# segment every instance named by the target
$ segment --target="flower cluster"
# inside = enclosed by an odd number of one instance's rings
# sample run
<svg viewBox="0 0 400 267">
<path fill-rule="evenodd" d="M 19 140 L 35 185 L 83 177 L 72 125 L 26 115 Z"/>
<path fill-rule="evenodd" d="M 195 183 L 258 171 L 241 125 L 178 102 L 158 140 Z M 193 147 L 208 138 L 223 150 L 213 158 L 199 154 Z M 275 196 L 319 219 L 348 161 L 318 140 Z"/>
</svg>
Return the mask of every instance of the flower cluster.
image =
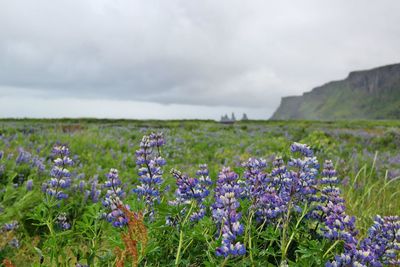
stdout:
<svg viewBox="0 0 400 267">
<path fill-rule="evenodd" d="M 57 223 L 62 230 L 66 230 L 70 229 L 71 226 L 67 219 L 67 217 L 66 213 L 63 212 L 58 215 L 56 219 L 57 219 Z"/>
<path fill-rule="evenodd" d="M 383 217 L 379 216 L 376 216 L 373 224 L 368 231 L 368 235 L 365 239 L 361 241 L 361 246 L 362 251 L 368 251 L 372 256 L 371 263 L 375 264 L 372 266 L 393 265 L 400 266 L 400 254 L 399 256 L 400 248 L 400 216 L 391 216 Z"/>
<path fill-rule="evenodd" d="M 98 178 L 97 174 L 96 176 L 92 178 L 89 182 L 90 190 L 86 190 L 85 193 L 85 200 L 90 199 L 93 203 L 97 203 L 99 201 L 99 197 L 101 193 L 101 189 L 99 187 Z"/>
<path fill-rule="evenodd" d="M 116 169 L 110 169 L 109 173 L 106 176 L 107 180 L 104 185 L 105 188 L 107 188 L 107 192 L 103 201 L 103 205 L 108 209 L 108 213 L 104 215 L 108 222 L 112 223 L 113 227 L 121 228 L 125 226 L 128 222 L 124 212 L 120 209 L 124 205 L 122 201 L 126 194 L 120 186 L 122 181 L 119 179 L 118 170 Z M 128 209 L 130 207 L 125 207 Z"/>
<path fill-rule="evenodd" d="M 9 223 L 5 223 L 2 227 L 1 229 L 0 227 L 0 232 L 7 231 L 11 231 L 17 229 L 19 225 L 18 222 L 19 221 L 13 221 Z"/>
<path fill-rule="evenodd" d="M 264 159 L 257 159 L 251 158 L 241 165 L 246 168 L 243 176 L 246 180 L 247 195 L 251 202 L 250 210 L 254 211 L 256 220 L 260 223 L 264 221 L 271 220 L 279 216 L 283 212 L 285 211 L 285 203 L 279 195 L 276 188 L 272 182 L 272 178 L 265 172 L 266 162 Z M 278 164 L 280 158 L 273 164 Z"/>
<path fill-rule="evenodd" d="M 44 159 L 37 157 L 39 156 L 34 156 L 32 159 L 32 161 L 31 166 L 37 169 L 39 173 L 43 173 L 45 169 L 44 160 Z"/>
<path fill-rule="evenodd" d="M 376 267 L 389 266 L 400 266 L 400 216 L 391 216 L 383 217 L 379 216 L 376 216 L 373 224 L 368 231 L 368 236 L 360 242 L 359 248 L 354 247 L 350 249 L 346 249 L 345 252 L 340 255 L 335 256 L 335 260 L 326 264 L 327 267 L 346 266 L 372 266 Z"/>
<path fill-rule="evenodd" d="M 303 155 L 307 157 L 313 157 L 313 151 L 308 145 L 295 142 L 290 146 L 290 149 L 292 153 L 299 152 Z"/>
<path fill-rule="evenodd" d="M 169 204 L 175 206 L 180 205 L 191 204 L 195 206 L 194 211 L 190 216 L 190 221 L 198 221 L 203 218 L 206 212 L 206 208 L 204 204 L 204 200 L 210 194 L 208 187 L 212 182 L 208 176 L 208 172 L 207 165 L 200 165 L 200 170 L 198 170 L 196 174 L 200 177 L 198 178 L 192 178 L 185 174 L 173 169 L 172 168 L 171 173 L 176 179 L 176 183 L 178 187 L 175 193 L 176 199 L 172 201 L 169 201 Z"/>
<path fill-rule="evenodd" d="M 50 173 L 52 179 L 46 183 L 42 184 L 42 190 L 50 196 L 54 196 L 58 199 L 64 199 L 68 198 L 68 194 L 63 191 L 71 186 L 71 175 L 67 167 L 73 165 L 73 160 L 69 157 L 70 153 L 69 148 L 65 145 L 57 145 L 53 147 L 52 152 L 55 158 L 53 166 Z"/>
<path fill-rule="evenodd" d="M 17 158 L 16 157 L 16 162 L 17 164 L 30 163 L 32 157 L 31 153 L 30 153 L 26 151 L 22 148 L 19 148 L 18 151 L 19 152 Z"/>
<path fill-rule="evenodd" d="M 29 179 L 26 184 L 26 190 L 28 191 L 32 191 L 33 187 L 33 180 L 31 179 Z"/>
<path fill-rule="evenodd" d="M 354 249 L 357 243 L 356 237 L 357 233 L 355 226 L 355 218 L 346 214 L 345 209 L 344 200 L 340 194 L 340 190 L 337 186 L 339 182 L 332 161 L 326 160 L 324 164 L 324 168 L 321 173 L 322 177 L 319 181 L 319 184 L 323 186 L 315 208 L 311 213 L 311 217 L 316 219 L 321 223 L 321 229 L 320 229 L 325 237 L 331 240 L 344 240 L 346 249 Z"/>
<path fill-rule="evenodd" d="M 236 256 L 245 254 L 246 251 L 244 245 L 239 242 L 235 242 L 238 236 L 242 234 L 244 230 L 242 224 L 240 223 L 241 213 L 237 211 L 241 204 L 237 201 L 242 195 L 243 189 L 238 182 L 238 174 L 230 170 L 230 168 L 223 168 L 219 174 L 215 190 L 215 202 L 212 206 L 212 214 L 219 227 L 220 232 L 222 235 L 222 245 L 216 249 L 216 255 L 219 256 L 228 257 L 229 255 Z"/>
<path fill-rule="evenodd" d="M 266 165 L 266 161 L 262 159 L 255 159 L 251 158 L 241 166 L 245 167 L 244 177 L 246 180 L 247 194 L 251 202 L 251 210 L 254 211 L 257 222 L 272 221 L 283 216 L 289 208 L 299 212 L 305 204 L 311 204 L 317 200 L 315 195 L 317 191 L 316 186 L 317 182 L 316 177 L 318 173 L 319 165 L 317 160 L 309 146 L 298 143 L 293 143 L 290 148 L 292 153 L 299 153 L 303 157 L 297 158 L 291 158 L 287 166 L 281 157 L 276 157 L 272 163 L 273 167 L 270 174 L 265 171 Z"/>
<path fill-rule="evenodd" d="M 197 204 L 197 208 L 192 214 L 190 218 L 191 221 L 198 221 L 202 219 L 205 215 L 206 213 L 206 207 L 204 203 L 206 198 L 210 193 L 210 188 L 213 183 L 209 176 L 209 172 L 208 167 L 206 164 L 201 164 L 196 172 L 196 175 L 199 182 L 197 189 L 199 193 L 199 197 L 196 198 Z"/>
<path fill-rule="evenodd" d="M 139 168 L 138 172 L 140 184 L 132 191 L 144 199 L 146 205 L 146 209 L 145 213 L 152 217 L 154 213 L 153 207 L 155 203 L 160 201 L 160 187 L 163 182 L 163 177 L 162 179 L 163 172 L 162 168 L 166 163 L 165 159 L 161 157 L 161 148 L 165 143 L 165 141 L 162 133 L 152 133 L 152 134 L 143 136 L 140 145 L 140 149 L 136 151 L 136 164 Z"/>
<path fill-rule="evenodd" d="M 292 153 L 299 152 L 302 158 L 291 158 L 287 165 L 292 169 L 286 173 L 286 176 L 283 180 L 283 185 L 287 194 L 296 208 L 299 209 L 302 204 L 310 204 L 317 200 L 315 196 L 317 190 L 316 188 L 317 182 L 316 178 L 318 174 L 319 165 L 318 161 L 314 155 L 312 149 L 308 145 L 297 143 L 293 143 L 290 148 Z"/>
<path fill-rule="evenodd" d="M 345 213 L 344 199 L 340 195 L 340 190 L 335 186 L 340 182 L 336 176 L 336 172 L 331 161 L 325 161 L 322 177 L 320 184 L 325 185 L 321 191 L 320 204 L 314 212 L 314 216 L 321 222 L 323 222 L 321 229 L 325 237 L 332 240 L 340 240 L 344 242 L 344 253 L 335 256 L 335 260 L 327 262 L 326 267 L 343 266 L 371 266 L 400 265 L 399 253 L 400 247 L 400 217 L 397 216 L 385 217 L 376 216 L 373 225 L 368 232 L 368 236 L 359 243 L 356 237 L 357 233 L 355 227 L 355 218 L 350 216 Z"/>
<path fill-rule="evenodd" d="M 14 232 L 17 228 L 18 230 L 19 225 L 17 221 L 13 221 L 9 223 L 5 223 L 0 229 L 0 251 L 2 248 L 2 244 L 7 244 L 12 247 L 15 248 L 19 248 L 20 244 L 19 240 L 15 237 L 15 233 Z"/>
<path fill-rule="evenodd" d="M 282 265 L 293 259 L 293 247 L 300 241 L 296 239 L 299 231 L 309 231 L 304 237 L 316 238 L 331 244 L 324 257 L 338 251 L 344 252 L 327 262 L 325 266 L 373 266 L 400 265 L 399 253 L 400 249 L 400 217 L 376 217 L 374 224 L 368 232 L 368 237 L 359 242 L 355 225 L 355 218 L 346 213 L 345 202 L 338 187 L 339 181 L 332 161 L 326 161 L 319 176 L 319 164 L 311 148 L 305 144 L 295 143 L 289 147 L 293 156 L 286 162 L 280 157 L 275 157 L 272 163 L 272 169 L 268 173 L 266 159 L 251 158 L 242 164 L 244 181 L 239 181 L 239 175 L 229 168 L 223 168 L 219 174 L 214 191 L 214 202 L 211 206 L 212 217 L 217 227 L 217 235 L 221 241 L 215 252 L 218 257 L 232 257 L 246 254 L 246 249 L 240 236 L 245 232 L 242 222 L 241 203 L 249 204 L 247 219 L 254 215 L 257 223 L 257 231 L 262 231 L 271 226 L 280 237 L 279 241 L 271 240 L 268 244 L 275 250 L 277 246 L 281 246 L 279 257 Z M 161 156 L 160 149 L 165 142 L 161 133 L 144 136 L 136 153 L 140 185 L 133 190 L 144 202 L 146 206 L 144 214 L 154 219 L 154 204 L 160 201 L 160 187 L 163 182 L 163 168 L 165 161 Z M 186 214 L 185 223 L 189 217 L 191 222 L 197 222 L 206 215 L 206 199 L 209 195 L 212 183 L 206 164 L 200 166 L 194 178 L 175 169 L 170 170 L 176 181 L 175 199 L 167 203 L 178 207 L 180 214 Z M 125 196 L 117 170 L 111 169 L 103 186 L 108 189 L 102 204 L 109 209 L 104 216 L 115 227 L 128 229 L 144 229 L 142 213 L 133 213 L 121 202 Z M 125 236 L 124 242 L 127 247 L 132 246 L 132 254 L 136 259 L 138 251 L 136 245 L 137 232 L 132 232 L 131 237 Z M 87 197 L 98 198 L 97 179 L 92 181 L 91 190 L 87 190 Z M 172 221 L 169 217 L 166 224 L 175 225 L 178 220 Z M 121 249 L 118 259 L 123 260 L 123 254 Z M 176 263 L 180 260 L 180 254 L 178 249 Z M 146 237 L 137 240 L 146 243 Z M 179 249 L 183 235 L 181 231 Z M 253 250 L 252 244 L 249 240 L 249 247 Z"/>
</svg>

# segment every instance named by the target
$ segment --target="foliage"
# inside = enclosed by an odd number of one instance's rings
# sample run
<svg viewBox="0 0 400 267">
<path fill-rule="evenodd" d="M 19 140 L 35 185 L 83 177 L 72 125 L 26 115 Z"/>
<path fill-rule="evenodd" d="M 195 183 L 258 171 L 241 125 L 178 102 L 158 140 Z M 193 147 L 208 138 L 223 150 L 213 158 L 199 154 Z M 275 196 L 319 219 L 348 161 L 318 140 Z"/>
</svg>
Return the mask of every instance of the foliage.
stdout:
<svg viewBox="0 0 400 267">
<path fill-rule="evenodd" d="M 23 266 L 29 263 L 34 266 L 173 266 L 234 266 L 322 266 L 343 266 L 358 263 L 370 266 L 382 264 L 397 264 L 400 233 L 398 216 L 387 217 L 400 210 L 399 189 L 400 163 L 398 122 L 287 122 L 262 122 L 248 121 L 226 126 L 208 121 L 81 121 L 3 120 L 0 125 L 0 229 L 0 261 L 6 266 Z M 151 133 L 163 131 L 164 135 Z M 333 159 L 320 165 L 327 158 Z M 310 143 L 312 147 L 301 144 Z"/>
</svg>

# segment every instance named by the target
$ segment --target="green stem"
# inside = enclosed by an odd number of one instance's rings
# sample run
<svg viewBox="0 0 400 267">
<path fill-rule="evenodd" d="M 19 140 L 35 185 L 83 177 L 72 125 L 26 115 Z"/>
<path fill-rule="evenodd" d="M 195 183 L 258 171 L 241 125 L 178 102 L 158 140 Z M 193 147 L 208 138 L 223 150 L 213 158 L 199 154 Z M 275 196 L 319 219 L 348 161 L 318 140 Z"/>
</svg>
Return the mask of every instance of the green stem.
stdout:
<svg viewBox="0 0 400 267">
<path fill-rule="evenodd" d="M 274 233 L 275 235 L 277 231 L 278 231 L 281 219 L 280 219 L 277 224 L 274 231 Z M 273 239 L 271 239 L 268 246 L 267 247 L 267 248 L 271 247 L 273 243 L 275 240 Z"/>
<path fill-rule="evenodd" d="M 332 246 L 327 250 L 323 256 L 324 259 L 329 253 L 330 252 L 340 243 L 340 240 L 336 240 Z"/>
<path fill-rule="evenodd" d="M 295 235 L 297 229 L 303 219 L 307 213 L 307 204 L 306 204 L 303 210 L 302 216 L 300 217 L 295 226 L 295 231 L 293 231 L 289 239 L 289 240 L 286 245 L 285 250 L 285 255 L 287 254 L 287 250 L 288 250 L 291 243 L 292 242 Z"/>
<path fill-rule="evenodd" d="M 181 255 L 181 252 L 183 244 L 183 235 L 184 237 L 183 230 L 184 226 L 186 223 L 188 219 L 195 204 L 192 200 L 190 208 L 185 218 L 182 223 L 180 232 L 179 241 L 178 249 L 176 255 L 175 266 L 177 266 L 179 264 Z"/>
<path fill-rule="evenodd" d="M 182 248 L 183 240 L 183 230 L 181 229 L 180 233 L 179 244 L 176 256 L 175 265 L 177 266 L 179 264 L 180 260 L 180 253 Z"/>
<path fill-rule="evenodd" d="M 286 237 L 290 218 L 291 204 L 293 203 L 289 202 L 288 209 L 285 220 L 284 225 L 282 231 L 281 248 L 281 263 L 285 262 L 286 260 L 286 252 L 287 254 L 286 245 Z"/>
<path fill-rule="evenodd" d="M 249 249 L 249 253 L 251 265 L 254 266 L 254 263 L 252 251 L 252 239 L 251 230 L 252 222 L 252 218 L 254 214 L 253 210 L 252 212 L 250 212 L 248 227 L 248 234 L 249 242 L 248 240 Z"/>
<path fill-rule="evenodd" d="M 56 243 L 54 231 L 52 224 L 52 222 L 49 218 L 46 222 L 46 226 L 48 227 L 50 235 L 50 239 L 53 245 Z M 55 254 L 57 254 L 57 252 L 55 252 L 55 250 L 54 246 L 52 245 L 50 249 L 51 250 L 50 255 L 50 260 L 51 266 L 53 263 L 54 258 L 56 262 L 56 266 L 59 266 L 58 260 L 55 256 Z"/>
<path fill-rule="evenodd" d="M 224 267 L 226 264 L 228 260 L 229 256 L 227 257 L 226 257 L 221 265 L 221 267 Z"/>
</svg>

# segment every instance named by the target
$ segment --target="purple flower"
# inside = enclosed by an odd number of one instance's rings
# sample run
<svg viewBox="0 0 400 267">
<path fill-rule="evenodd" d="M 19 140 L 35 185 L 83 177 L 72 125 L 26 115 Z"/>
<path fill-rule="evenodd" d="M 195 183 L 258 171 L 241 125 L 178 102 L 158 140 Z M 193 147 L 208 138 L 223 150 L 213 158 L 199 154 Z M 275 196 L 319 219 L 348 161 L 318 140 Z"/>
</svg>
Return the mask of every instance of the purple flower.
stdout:
<svg viewBox="0 0 400 267">
<path fill-rule="evenodd" d="M 73 161 L 69 156 L 70 153 L 68 147 L 65 145 L 54 145 L 52 152 L 55 158 L 54 160 L 54 164 L 50 172 L 51 178 L 47 183 L 42 185 L 42 191 L 46 192 L 49 196 L 54 196 L 58 199 L 64 199 L 68 198 L 68 194 L 65 193 L 64 190 L 69 188 L 71 184 L 71 175 L 67 167 L 73 165 Z"/>
<path fill-rule="evenodd" d="M 119 178 L 117 169 L 110 169 L 109 173 L 106 176 L 108 179 L 104 185 L 105 188 L 108 188 L 105 198 L 102 203 L 104 207 L 105 207 L 109 210 L 105 215 L 106 220 L 111 223 L 114 227 L 121 228 L 125 226 L 128 222 L 128 220 L 124 213 L 120 208 L 120 207 L 124 205 L 122 201 L 125 197 L 125 193 L 121 187 L 118 187 L 121 185 L 121 181 Z M 129 209 L 128 205 L 125 207 Z"/>
<path fill-rule="evenodd" d="M 340 190 L 335 186 L 339 183 L 339 179 L 336 176 L 336 172 L 331 161 L 327 160 L 324 165 L 324 168 L 321 174 L 323 176 L 319 183 L 325 185 L 321 190 L 321 194 L 319 198 L 319 203 L 312 212 L 312 217 L 317 219 L 322 223 L 321 230 L 325 237 L 332 240 L 344 240 L 346 250 L 350 250 L 355 249 L 357 242 L 356 236 L 357 232 L 355 226 L 355 218 L 347 215 L 345 211 L 344 200 L 340 195 Z"/>
<path fill-rule="evenodd" d="M 17 164 L 30 163 L 30 161 L 32 157 L 32 155 L 28 152 L 23 149 L 24 148 L 19 148 L 18 151 L 19 153 L 17 157 L 16 162 Z"/>
<path fill-rule="evenodd" d="M 89 199 L 91 199 L 93 203 L 97 203 L 99 201 L 99 197 L 101 193 L 101 189 L 99 188 L 98 177 L 96 174 L 89 182 L 90 190 L 86 190 L 85 193 L 85 199 L 91 198 Z"/>
<path fill-rule="evenodd" d="M 71 225 L 70 224 L 67 220 L 67 216 L 66 213 L 61 213 L 57 216 L 56 220 L 57 218 L 57 223 L 62 230 L 66 230 L 70 229 Z"/>
<path fill-rule="evenodd" d="M 31 179 L 29 179 L 26 184 L 26 187 L 27 191 L 31 191 L 33 188 L 33 180 Z"/>
<path fill-rule="evenodd" d="M 32 167 L 36 167 L 39 173 L 40 173 L 44 172 L 45 168 L 45 166 L 43 162 L 44 162 L 44 159 L 42 159 L 37 156 L 36 156 L 32 158 Z"/>
<path fill-rule="evenodd" d="M 242 195 L 243 191 L 238 182 L 238 175 L 228 168 L 223 168 L 219 174 L 215 191 L 215 202 L 212 206 L 212 212 L 213 218 L 217 223 L 219 230 L 222 235 L 222 241 L 221 246 L 216 249 L 216 255 L 219 256 L 228 257 L 229 255 L 236 256 L 245 254 L 246 252 L 244 245 L 236 241 L 237 237 L 243 233 L 243 226 L 240 222 L 241 214 L 236 211 L 241 206 L 238 200 Z"/>
<path fill-rule="evenodd" d="M 382 217 L 377 215 L 374 220 L 373 224 L 368 231 L 368 235 L 365 239 L 361 241 L 361 246 L 362 251 L 367 252 L 371 255 L 371 259 L 369 261 L 375 265 L 372 266 L 377 266 L 379 262 L 381 264 L 379 266 L 388 265 L 400 265 L 400 216 L 390 216 Z"/>
<path fill-rule="evenodd" d="M 145 214 L 149 214 L 150 217 L 153 217 L 154 211 L 153 204 L 160 202 L 160 187 L 163 182 L 163 177 L 162 179 L 163 172 L 162 167 L 167 163 L 161 156 L 161 148 L 165 143 L 165 141 L 162 133 L 151 133 L 153 134 L 143 136 L 142 140 L 140 144 L 140 149 L 136 151 L 136 162 L 138 169 L 139 178 L 140 184 L 132 191 L 141 198 L 144 199 L 146 207 Z"/>
<path fill-rule="evenodd" d="M 0 232 L 5 231 L 11 231 L 16 229 L 20 226 L 19 225 L 17 221 L 13 221 L 9 223 L 5 223 L 2 227 L 1 229 L 0 227 Z"/>
<path fill-rule="evenodd" d="M 257 159 L 251 158 L 241 165 L 246 168 L 243 176 L 246 180 L 246 185 L 247 195 L 251 202 L 251 206 L 250 209 L 254 211 L 256 220 L 260 223 L 264 221 L 276 218 L 282 214 L 286 209 L 285 205 L 286 203 L 278 193 L 277 189 L 274 184 L 272 179 L 265 171 L 266 165 L 266 161 L 262 159 Z M 283 169 L 284 173 L 287 169 Z M 280 162 L 280 157 L 277 162 Z"/>
<path fill-rule="evenodd" d="M 313 152 L 309 146 L 308 145 L 295 142 L 290 147 L 290 149 L 292 153 L 299 152 L 303 155 L 307 157 L 313 157 Z"/>
<path fill-rule="evenodd" d="M 175 193 L 176 199 L 173 201 L 169 201 L 169 204 L 174 206 L 179 205 L 185 205 L 193 203 L 195 205 L 193 213 L 190 216 L 191 222 L 198 221 L 203 218 L 206 212 L 204 202 L 205 198 L 209 195 L 209 191 L 208 187 L 212 182 L 208 176 L 208 172 L 207 165 L 200 165 L 200 169 L 196 172 L 199 178 L 192 178 L 176 170 L 171 170 L 171 174 L 176 178 L 176 183 L 178 187 Z"/>
<path fill-rule="evenodd" d="M 11 247 L 15 248 L 19 248 L 20 247 L 20 243 L 18 239 L 16 238 L 12 238 L 8 243 Z"/>
</svg>

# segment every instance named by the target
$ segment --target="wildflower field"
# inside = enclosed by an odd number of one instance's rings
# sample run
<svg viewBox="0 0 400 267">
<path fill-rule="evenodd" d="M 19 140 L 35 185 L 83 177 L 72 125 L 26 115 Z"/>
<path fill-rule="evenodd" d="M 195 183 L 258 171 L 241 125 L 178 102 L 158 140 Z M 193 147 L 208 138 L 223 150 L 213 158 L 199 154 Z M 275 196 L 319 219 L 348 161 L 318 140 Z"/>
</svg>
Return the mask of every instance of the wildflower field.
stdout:
<svg viewBox="0 0 400 267">
<path fill-rule="evenodd" d="M 226 125 L 211 121 L 176 121 L 66 120 L 0 120 L 0 263 L 4 266 L 395 266 L 400 265 L 400 121 L 311 122 L 307 121 L 249 121 Z"/>
</svg>

